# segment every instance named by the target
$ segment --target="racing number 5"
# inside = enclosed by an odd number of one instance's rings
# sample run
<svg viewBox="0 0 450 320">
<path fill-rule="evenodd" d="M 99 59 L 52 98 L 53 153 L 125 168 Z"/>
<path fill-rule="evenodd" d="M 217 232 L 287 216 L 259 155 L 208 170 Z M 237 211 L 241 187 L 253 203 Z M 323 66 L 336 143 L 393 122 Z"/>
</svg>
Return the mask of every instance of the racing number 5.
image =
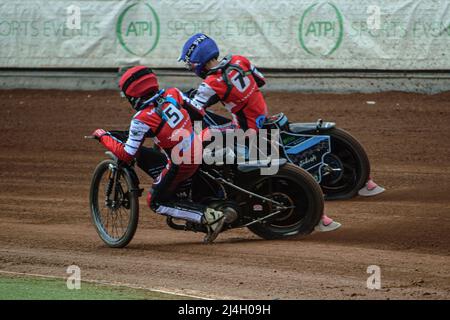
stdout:
<svg viewBox="0 0 450 320">
<path fill-rule="evenodd" d="M 180 110 L 170 103 L 167 108 L 163 110 L 163 113 L 169 126 L 172 128 L 174 128 L 181 122 L 184 117 Z"/>
</svg>

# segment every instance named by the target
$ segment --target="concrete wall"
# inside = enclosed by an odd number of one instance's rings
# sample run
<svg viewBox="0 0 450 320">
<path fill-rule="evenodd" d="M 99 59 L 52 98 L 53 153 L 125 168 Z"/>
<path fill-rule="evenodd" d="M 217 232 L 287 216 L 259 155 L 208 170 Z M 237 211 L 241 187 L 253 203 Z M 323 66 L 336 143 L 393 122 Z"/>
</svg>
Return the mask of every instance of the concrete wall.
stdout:
<svg viewBox="0 0 450 320">
<path fill-rule="evenodd" d="M 334 92 L 341 93 L 362 92 L 367 93 L 385 91 L 400 91 L 432 94 L 445 91 L 450 91 L 450 73 L 422 72 L 389 72 L 385 71 L 369 72 L 341 72 L 314 72 L 310 71 L 298 72 L 282 72 L 266 71 L 267 83 L 263 90 L 281 91 L 320 92 Z M 53 89 L 76 90 L 97 90 L 106 89 L 117 90 L 118 74 L 112 71 L 81 71 L 17 70 L 0 70 L 0 89 Z M 200 80 L 187 71 L 177 70 L 156 70 L 162 87 L 173 86 L 178 87 L 184 90 L 198 85 Z"/>
</svg>

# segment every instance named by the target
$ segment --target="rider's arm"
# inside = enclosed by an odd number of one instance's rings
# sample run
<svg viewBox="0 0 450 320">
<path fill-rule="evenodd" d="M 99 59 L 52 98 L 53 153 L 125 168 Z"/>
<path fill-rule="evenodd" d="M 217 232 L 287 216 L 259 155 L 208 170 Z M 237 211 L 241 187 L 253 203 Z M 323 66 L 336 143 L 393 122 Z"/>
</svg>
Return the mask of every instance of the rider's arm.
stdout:
<svg viewBox="0 0 450 320">
<path fill-rule="evenodd" d="M 199 87 L 194 97 L 190 98 L 183 94 L 183 100 L 188 104 L 194 108 L 198 113 L 204 116 L 205 112 L 204 108 L 205 109 L 215 104 L 221 100 L 218 95 L 214 89 L 206 83 L 202 82 Z"/>
<path fill-rule="evenodd" d="M 205 114 L 205 111 L 201 105 L 194 102 L 193 100 L 193 96 L 192 92 L 196 92 L 198 90 L 194 89 L 191 89 L 188 93 L 184 93 L 180 91 L 179 90 L 179 94 L 181 102 L 180 104 L 187 110 L 188 110 L 190 116 L 192 120 L 201 120 Z M 188 95 L 191 94 L 191 96 Z"/>
<path fill-rule="evenodd" d="M 231 120 L 216 115 L 210 111 L 206 111 L 201 104 L 197 103 L 186 94 L 180 92 L 183 102 L 183 107 L 188 110 L 190 116 L 193 121 L 199 120 L 203 119 L 210 128 L 215 128 L 220 130 L 233 129 L 235 128 L 235 124 L 232 123 Z M 218 123 L 217 117 L 222 118 Z"/>
<path fill-rule="evenodd" d="M 245 57 L 243 57 L 241 56 L 242 59 L 247 68 L 249 69 L 258 87 L 260 87 L 264 86 L 266 82 L 265 79 L 264 75 Z"/>
<path fill-rule="evenodd" d="M 130 126 L 128 138 L 125 144 L 121 141 L 108 134 L 104 135 L 99 138 L 100 142 L 109 150 L 122 161 L 129 162 L 133 159 L 139 149 L 145 138 L 145 134 L 150 130 L 150 127 L 146 124 L 136 119 L 133 119 Z"/>
<path fill-rule="evenodd" d="M 258 87 L 260 87 L 264 86 L 266 82 L 264 77 L 262 73 L 252 64 L 250 66 L 250 71 L 251 71 L 254 78 Z"/>
<path fill-rule="evenodd" d="M 244 56 L 234 56 L 237 58 L 242 62 L 242 64 L 245 68 L 245 69 L 250 71 L 258 87 L 260 87 L 264 86 L 266 82 L 265 78 L 261 72 L 249 61 L 249 59 Z"/>
</svg>

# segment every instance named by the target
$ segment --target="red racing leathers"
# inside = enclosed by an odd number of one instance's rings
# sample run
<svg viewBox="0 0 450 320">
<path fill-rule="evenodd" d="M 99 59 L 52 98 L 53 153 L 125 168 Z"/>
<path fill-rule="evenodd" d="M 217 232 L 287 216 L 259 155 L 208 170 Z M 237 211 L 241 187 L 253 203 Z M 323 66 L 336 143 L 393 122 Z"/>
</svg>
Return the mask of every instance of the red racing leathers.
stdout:
<svg viewBox="0 0 450 320">
<path fill-rule="evenodd" d="M 155 179 L 147 198 L 148 204 L 151 208 L 160 213 L 182 218 L 200 223 L 202 212 L 188 212 L 168 207 L 167 203 L 178 185 L 194 175 L 200 165 L 195 163 L 195 153 L 194 142 L 198 141 L 198 136 L 194 133 L 192 123 L 187 111 L 183 108 L 185 104 L 182 93 L 177 88 L 170 88 L 155 96 L 155 100 L 142 110 L 136 113 L 131 122 L 128 139 L 124 143 L 107 134 L 100 137 L 100 142 L 121 160 L 129 162 L 142 151 L 143 157 L 147 156 L 149 148 L 140 147 L 146 137 L 152 137 L 155 144 L 165 152 L 167 159 L 167 164 L 159 177 Z M 172 150 L 181 155 L 188 153 L 189 163 L 174 163 L 171 158 Z"/>
<path fill-rule="evenodd" d="M 209 71 L 207 76 L 198 89 L 196 94 L 189 102 L 204 114 L 204 109 L 220 101 L 224 104 L 228 111 L 232 113 L 234 126 L 246 130 L 250 128 L 257 131 L 261 126 L 268 114 L 267 107 L 263 96 L 258 87 L 265 85 L 265 80 L 263 76 L 247 58 L 237 55 L 228 55 L 217 66 Z"/>
</svg>

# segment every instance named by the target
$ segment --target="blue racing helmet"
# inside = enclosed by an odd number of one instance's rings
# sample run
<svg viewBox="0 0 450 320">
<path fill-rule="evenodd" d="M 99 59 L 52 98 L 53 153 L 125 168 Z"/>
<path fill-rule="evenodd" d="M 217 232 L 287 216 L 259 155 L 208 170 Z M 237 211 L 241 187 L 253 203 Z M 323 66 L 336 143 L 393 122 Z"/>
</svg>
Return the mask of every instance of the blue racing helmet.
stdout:
<svg viewBox="0 0 450 320">
<path fill-rule="evenodd" d="M 189 70 L 193 70 L 195 74 L 204 79 L 206 75 L 204 68 L 207 62 L 214 58 L 218 58 L 219 54 L 219 49 L 217 45 L 214 40 L 202 33 L 197 33 L 189 38 L 184 45 L 180 56 L 178 61 L 184 61 L 186 65 Z"/>
</svg>

